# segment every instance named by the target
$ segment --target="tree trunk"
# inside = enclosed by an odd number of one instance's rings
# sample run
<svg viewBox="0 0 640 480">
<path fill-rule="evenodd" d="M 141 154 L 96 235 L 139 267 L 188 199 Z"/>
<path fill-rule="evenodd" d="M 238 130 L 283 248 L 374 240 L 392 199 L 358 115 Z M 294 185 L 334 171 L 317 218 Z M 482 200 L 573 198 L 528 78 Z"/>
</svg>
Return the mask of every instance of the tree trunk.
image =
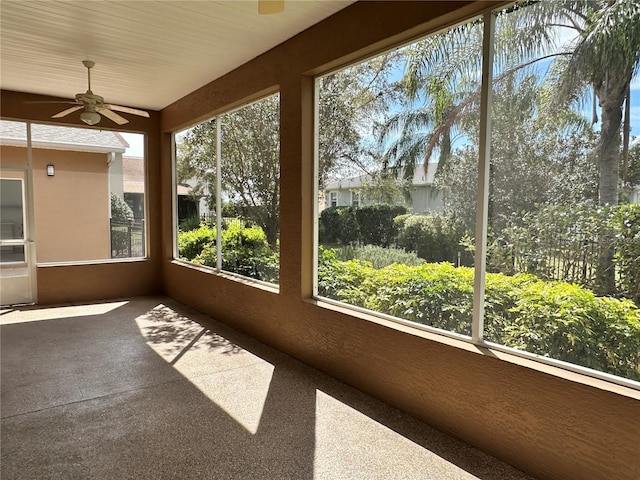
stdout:
<svg viewBox="0 0 640 480">
<path fill-rule="evenodd" d="M 608 76 L 606 81 L 596 90 L 601 108 L 602 123 L 598 148 L 599 183 L 599 205 L 604 206 L 618 204 L 618 191 L 621 137 L 620 131 L 622 116 L 622 107 L 625 97 L 625 86 L 627 82 Z M 615 293 L 615 274 L 613 234 L 603 227 L 598 240 L 600 250 L 598 262 L 596 286 L 596 292 L 601 295 L 610 295 Z"/>
</svg>

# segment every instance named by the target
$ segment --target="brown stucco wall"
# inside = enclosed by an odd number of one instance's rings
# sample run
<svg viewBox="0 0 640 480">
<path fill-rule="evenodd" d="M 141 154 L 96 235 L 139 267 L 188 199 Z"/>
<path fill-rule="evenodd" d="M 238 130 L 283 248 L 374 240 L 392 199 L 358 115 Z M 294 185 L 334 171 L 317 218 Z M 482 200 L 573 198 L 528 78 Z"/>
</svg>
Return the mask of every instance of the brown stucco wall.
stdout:
<svg viewBox="0 0 640 480">
<path fill-rule="evenodd" d="M 359 315 L 310 300 L 312 284 L 313 75 L 455 21 L 486 7 L 489 3 L 447 2 L 360 2 L 166 108 L 162 113 L 162 191 L 171 191 L 170 132 L 268 92 L 281 91 L 281 281 L 279 293 L 172 262 L 171 204 L 168 196 L 163 197 L 163 280 L 166 293 L 404 410 L 542 479 L 640 479 L 640 392 L 508 355 L 478 348 L 468 344 Z"/>
<path fill-rule="evenodd" d="M 162 292 L 161 273 L 161 212 L 159 208 L 161 195 L 160 188 L 160 154 L 159 113 L 152 111 L 149 119 L 131 116 L 129 123 L 119 130 L 146 134 L 146 154 L 147 162 L 146 179 L 148 205 L 146 219 L 148 242 L 147 259 L 128 261 L 108 261 L 104 263 L 87 263 L 70 265 L 41 266 L 37 268 L 37 296 L 39 304 L 50 304 L 73 301 L 108 299 L 137 295 L 158 294 Z M 61 125 L 87 127 L 82 122 L 67 118 L 62 121 L 53 121 L 50 117 L 59 110 L 58 105 L 52 104 L 35 105 L 24 103 L 39 100 L 55 100 L 55 98 L 3 90 L 0 94 L 0 115 L 3 119 L 29 121 Z M 75 197 L 77 191 L 84 189 L 78 182 L 68 186 L 64 157 L 56 161 L 56 176 L 51 179 L 41 172 L 36 149 L 34 151 L 34 183 L 36 190 L 40 181 L 64 179 L 67 189 L 62 197 L 55 195 L 50 196 L 50 208 L 56 210 L 62 208 L 66 200 Z M 36 222 L 43 217 L 37 213 L 37 199 L 34 203 Z M 94 258 L 110 258 L 107 244 L 106 253 Z M 107 202 L 104 225 L 108 226 L 108 206 Z M 43 228 L 36 227 L 37 242 Z M 96 128 L 116 127 L 100 123 Z M 38 261 L 43 263 L 42 257 L 38 248 Z M 92 174 L 85 172 L 82 181 Z M 103 161 L 106 168 L 106 154 Z M 108 198 L 107 192 L 101 198 Z"/>
</svg>

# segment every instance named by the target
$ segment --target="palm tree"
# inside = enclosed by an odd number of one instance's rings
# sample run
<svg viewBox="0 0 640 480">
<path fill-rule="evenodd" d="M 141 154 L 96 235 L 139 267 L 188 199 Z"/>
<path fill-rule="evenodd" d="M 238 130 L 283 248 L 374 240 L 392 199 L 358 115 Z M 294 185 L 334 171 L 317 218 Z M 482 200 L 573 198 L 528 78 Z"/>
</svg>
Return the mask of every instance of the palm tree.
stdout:
<svg viewBox="0 0 640 480">
<path fill-rule="evenodd" d="M 640 0 L 557 0 L 523 2 L 497 13 L 494 66 L 502 73 L 495 75 L 493 88 L 498 88 L 501 81 L 526 68 L 551 62 L 549 71 L 557 83 L 556 93 L 548 104 L 562 109 L 585 101 L 591 91 L 601 109 L 601 128 L 596 151 L 599 169 L 598 189 L 600 205 L 614 205 L 618 203 L 618 190 L 621 143 L 621 130 L 625 132 L 624 141 L 628 142 L 629 123 L 622 124 L 624 102 L 629 109 L 629 86 L 640 65 Z M 479 72 L 481 29 L 476 22 L 470 22 L 424 41 L 408 51 L 407 70 L 405 77 L 407 103 L 423 100 L 423 107 L 395 115 L 382 131 L 381 138 L 386 142 L 393 133 L 398 133 L 397 140 L 391 143 L 386 156 L 388 163 L 410 165 L 421 162 L 427 165 L 436 148 L 440 148 L 439 163 L 447 162 L 450 152 L 451 134 L 468 120 L 468 113 L 479 107 L 479 83 L 475 72 Z M 599 272 L 601 293 L 609 293 L 615 290 L 615 280 L 610 239 L 603 237 Z M 574 32 L 568 43 L 566 32 Z M 623 145 L 623 151 L 628 151 L 628 145 Z"/>
</svg>

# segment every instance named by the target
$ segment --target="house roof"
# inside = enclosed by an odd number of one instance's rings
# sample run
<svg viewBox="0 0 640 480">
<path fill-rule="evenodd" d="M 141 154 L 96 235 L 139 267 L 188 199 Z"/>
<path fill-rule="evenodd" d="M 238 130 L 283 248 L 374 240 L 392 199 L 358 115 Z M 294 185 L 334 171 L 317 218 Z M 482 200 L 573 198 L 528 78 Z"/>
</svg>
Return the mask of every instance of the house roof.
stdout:
<svg viewBox="0 0 640 480">
<path fill-rule="evenodd" d="M 324 191 L 359 189 L 371 184 L 374 183 L 374 177 L 370 174 L 365 174 L 363 175 L 346 178 L 333 181 L 327 184 Z M 437 163 L 428 163 L 425 169 L 425 165 L 418 165 L 415 167 L 412 182 L 412 186 L 423 186 L 432 185 L 434 182 L 435 173 L 437 169 Z M 399 173 L 399 177 L 403 174 Z"/>
<path fill-rule="evenodd" d="M 131 157 L 123 156 L 123 191 L 129 193 L 144 193 L 145 189 L 145 182 L 144 157 Z"/>
<path fill-rule="evenodd" d="M 111 131 L 37 124 L 31 124 L 31 131 L 32 145 L 36 148 L 90 152 L 105 152 L 124 153 L 129 144 L 119 133 Z M 26 123 L 1 120 L 0 125 L 0 144 L 14 146 L 26 147 L 27 139 Z"/>
</svg>

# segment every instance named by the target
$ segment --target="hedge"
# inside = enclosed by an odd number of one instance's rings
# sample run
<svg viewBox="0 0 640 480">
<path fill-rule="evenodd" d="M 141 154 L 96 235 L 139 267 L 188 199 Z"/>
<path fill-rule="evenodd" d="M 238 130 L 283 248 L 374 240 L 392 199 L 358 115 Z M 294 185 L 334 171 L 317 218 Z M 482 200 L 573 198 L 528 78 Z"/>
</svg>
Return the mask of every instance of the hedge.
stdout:
<svg viewBox="0 0 640 480">
<path fill-rule="evenodd" d="M 560 281 L 545 281 L 527 273 L 510 276 L 494 272 L 486 276 L 484 338 L 493 342 L 640 381 L 640 310 L 629 300 L 595 296 L 592 292 L 580 286 Z M 321 254 L 318 283 L 320 295 L 407 320 L 466 335 L 471 335 L 473 284 L 473 268 L 456 267 L 446 262 L 410 266 L 395 264 L 376 270 L 369 262 L 359 260 L 339 261 L 332 250 L 324 250 Z"/>
<path fill-rule="evenodd" d="M 319 223 L 319 239 L 321 243 L 328 244 L 354 245 L 358 244 L 373 245 L 387 247 L 394 243 L 398 233 L 397 226 L 394 222 L 395 217 L 406 213 L 406 208 L 401 206 L 381 205 L 371 205 L 358 208 L 344 206 L 327 208 L 321 212 Z"/>
<path fill-rule="evenodd" d="M 279 261 L 278 254 L 269 247 L 265 234 L 261 227 L 250 224 L 246 224 L 236 218 L 224 223 L 222 233 L 222 269 L 260 280 L 276 283 L 278 279 Z M 216 246 L 217 238 L 217 229 L 203 222 L 198 229 L 178 233 L 179 258 L 189 261 L 195 264 L 215 267 L 217 250 Z"/>
</svg>

